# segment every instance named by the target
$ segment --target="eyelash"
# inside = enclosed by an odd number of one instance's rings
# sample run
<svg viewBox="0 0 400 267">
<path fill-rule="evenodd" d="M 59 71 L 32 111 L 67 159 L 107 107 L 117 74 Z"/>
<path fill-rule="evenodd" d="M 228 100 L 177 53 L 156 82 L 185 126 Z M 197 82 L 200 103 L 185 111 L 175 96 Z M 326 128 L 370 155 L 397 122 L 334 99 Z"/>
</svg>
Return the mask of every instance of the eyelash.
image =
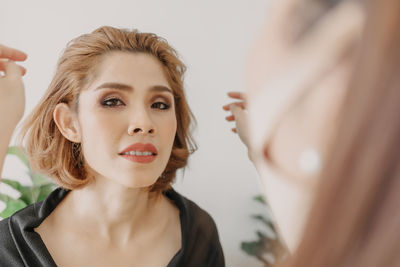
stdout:
<svg viewBox="0 0 400 267">
<path fill-rule="evenodd" d="M 115 98 L 110 98 L 106 99 L 101 102 L 101 105 L 106 108 L 113 108 L 117 106 L 121 106 L 125 104 L 118 98 L 113 97 Z M 151 108 L 155 108 L 161 110 L 167 110 L 170 108 L 170 104 L 162 102 L 156 102 L 151 105 Z M 118 101 L 120 103 L 122 103 L 117 105 Z M 112 104 L 111 105 L 108 103 L 112 102 Z"/>
<path fill-rule="evenodd" d="M 162 110 L 168 110 L 170 107 L 170 105 L 166 103 L 160 102 L 156 102 L 151 105 L 152 108 L 156 108 Z M 160 107 L 161 106 L 163 107 Z"/>
<path fill-rule="evenodd" d="M 119 106 L 121 105 L 116 105 L 116 102 L 119 102 L 123 104 L 123 103 L 120 99 L 116 98 L 108 98 L 110 99 L 106 99 L 101 102 L 101 105 L 107 108 L 116 107 L 114 106 Z M 110 103 L 110 102 L 114 103 L 112 105 L 106 103 Z"/>
</svg>

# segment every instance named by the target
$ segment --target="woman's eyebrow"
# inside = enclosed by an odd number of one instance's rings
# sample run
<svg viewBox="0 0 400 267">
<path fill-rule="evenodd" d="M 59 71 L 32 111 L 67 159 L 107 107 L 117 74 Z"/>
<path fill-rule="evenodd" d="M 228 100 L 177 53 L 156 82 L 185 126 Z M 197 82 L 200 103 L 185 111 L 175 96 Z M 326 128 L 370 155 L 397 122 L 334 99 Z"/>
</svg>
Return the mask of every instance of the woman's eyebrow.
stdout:
<svg viewBox="0 0 400 267">
<path fill-rule="evenodd" d="M 153 86 L 150 90 L 150 91 L 155 92 L 167 92 L 173 94 L 173 91 L 168 87 L 161 85 L 157 85 Z"/>
<path fill-rule="evenodd" d="M 109 82 L 102 84 L 95 89 L 95 91 L 103 89 L 114 89 L 126 91 L 133 91 L 134 89 L 132 86 L 121 83 Z M 169 87 L 162 85 L 155 85 L 150 88 L 151 93 L 152 92 L 168 92 L 172 94 L 173 94 L 173 92 Z"/>
<path fill-rule="evenodd" d="M 102 89 L 114 89 L 126 91 L 131 91 L 134 89 L 130 86 L 125 84 L 120 83 L 108 82 L 102 84 L 95 89 L 95 91 Z"/>
</svg>

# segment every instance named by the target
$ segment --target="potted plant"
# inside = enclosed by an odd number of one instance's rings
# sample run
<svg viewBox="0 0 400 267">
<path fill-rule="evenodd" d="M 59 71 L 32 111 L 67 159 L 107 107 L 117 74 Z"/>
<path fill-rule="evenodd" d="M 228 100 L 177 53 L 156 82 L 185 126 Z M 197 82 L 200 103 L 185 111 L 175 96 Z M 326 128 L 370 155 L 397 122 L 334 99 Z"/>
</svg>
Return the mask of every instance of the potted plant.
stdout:
<svg viewBox="0 0 400 267">
<path fill-rule="evenodd" d="M 257 240 L 247 241 L 241 242 L 241 249 L 247 254 L 253 257 L 256 257 L 259 261 L 263 262 L 264 266 L 267 267 L 273 266 L 274 263 L 282 259 L 283 259 L 286 250 L 281 241 L 278 235 L 272 219 L 268 214 L 253 214 L 251 218 L 262 223 L 264 229 L 256 231 L 257 236 Z M 267 206 L 267 204 L 262 195 L 258 195 L 253 198 L 253 200 L 262 205 Z"/>
<path fill-rule="evenodd" d="M 1 178 L 1 182 L 10 186 L 15 190 L 19 192 L 19 197 L 12 197 L 6 194 L 0 193 L 0 201 L 5 202 L 5 209 L 0 212 L 0 217 L 5 218 L 9 217 L 17 211 L 31 204 L 44 200 L 57 186 L 57 185 L 50 181 L 50 179 L 38 173 L 32 171 L 27 157 L 25 152 L 19 148 L 15 146 L 11 146 L 8 150 L 8 155 L 14 155 L 26 166 L 28 170 L 28 174 L 31 181 L 31 185 L 27 186 L 22 184 L 17 181 L 5 178 Z"/>
</svg>

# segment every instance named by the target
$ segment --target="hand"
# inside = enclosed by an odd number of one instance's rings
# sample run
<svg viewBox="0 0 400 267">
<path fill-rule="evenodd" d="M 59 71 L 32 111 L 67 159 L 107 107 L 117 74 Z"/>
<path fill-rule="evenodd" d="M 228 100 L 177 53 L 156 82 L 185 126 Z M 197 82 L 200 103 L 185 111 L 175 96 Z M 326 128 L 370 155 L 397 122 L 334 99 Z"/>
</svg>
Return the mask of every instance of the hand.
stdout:
<svg viewBox="0 0 400 267">
<path fill-rule="evenodd" d="M 232 113 L 232 115 L 227 116 L 225 119 L 230 122 L 235 121 L 235 127 L 231 129 L 233 132 L 238 134 L 241 140 L 246 146 L 248 149 L 248 129 L 247 120 L 246 101 L 246 97 L 244 93 L 238 92 L 229 92 L 228 95 L 231 98 L 239 100 L 240 101 L 233 102 L 223 106 L 223 109 Z"/>
<path fill-rule="evenodd" d="M 3 129 L 10 129 L 14 130 L 14 128 L 22 117 L 25 109 L 25 101 L 24 86 L 22 81 L 22 77 L 26 72 L 25 68 L 16 64 L 14 61 L 24 61 L 28 56 L 23 52 L 6 46 L 0 45 L 0 72 L 4 73 L 0 77 L 0 117 L 0 121 Z"/>
<path fill-rule="evenodd" d="M 12 134 L 16 126 L 23 115 L 25 107 L 25 103 L 24 86 L 22 80 L 22 75 L 24 75 L 26 71 L 23 67 L 17 65 L 14 61 L 23 61 L 27 58 L 26 54 L 15 49 L 4 46 L 0 44 L 0 123 L 1 127 L 0 136 L 0 175 L 1 175 L 4 162 Z"/>
</svg>

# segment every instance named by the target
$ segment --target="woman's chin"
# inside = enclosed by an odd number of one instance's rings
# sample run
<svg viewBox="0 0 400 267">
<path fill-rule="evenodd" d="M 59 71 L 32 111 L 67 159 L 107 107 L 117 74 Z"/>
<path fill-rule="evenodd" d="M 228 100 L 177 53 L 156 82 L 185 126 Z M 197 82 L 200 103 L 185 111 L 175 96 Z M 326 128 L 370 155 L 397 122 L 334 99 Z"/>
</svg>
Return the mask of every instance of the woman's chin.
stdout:
<svg viewBox="0 0 400 267">
<path fill-rule="evenodd" d="M 136 177 L 129 177 L 125 178 L 120 178 L 114 182 L 119 183 L 119 184 L 128 188 L 137 189 L 146 188 L 151 186 L 155 184 L 157 180 L 157 178 L 153 179 Z"/>
</svg>

